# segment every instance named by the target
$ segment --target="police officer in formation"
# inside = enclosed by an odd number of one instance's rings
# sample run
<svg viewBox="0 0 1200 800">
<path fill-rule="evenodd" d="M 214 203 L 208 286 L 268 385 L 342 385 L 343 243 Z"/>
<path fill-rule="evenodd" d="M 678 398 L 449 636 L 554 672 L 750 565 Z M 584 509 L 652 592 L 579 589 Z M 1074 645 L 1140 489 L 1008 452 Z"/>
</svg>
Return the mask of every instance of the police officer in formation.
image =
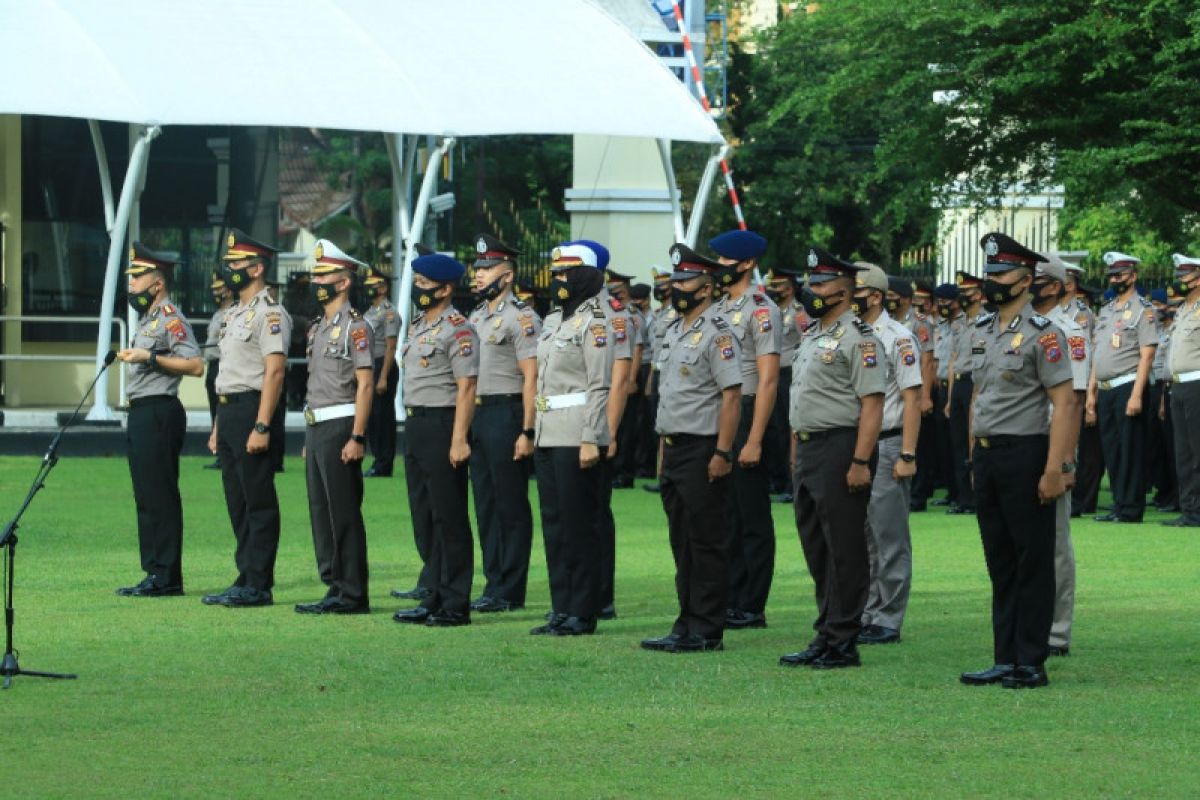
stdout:
<svg viewBox="0 0 1200 800">
<path fill-rule="evenodd" d="M 1162 523 L 1174 527 L 1200 527 L 1200 258 L 1174 254 L 1173 259 L 1176 277 L 1185 293 L 1177 313 L 1167 361 L 1172 383 L 1170 397 L 1179 499 L 1181 514 L 1178 518 Z"/>
<path fill-rule="evenodd" d="M 931 291 L 927 282 L 910 281 L 906 278 L 890 276 L 885 308 L 889 315 L 911 331 L 917 352 L 922 383 L 919 393 L 920 424 L 916 454 L 916 471 L 910 483 L 910 511 L 924 511 L 934 488 L 934 473 L 937 455 L 934 406 L 935 390 L 937 383 L 934 350 L 936 339 L 935 322 L 924 312 L 918 309 L 913 302 L 918 291 L 923 291 L 928 298 Z"/>
<path fill-rule="evenodd" d="M 481 596 L 471 603 L 471 609 L 484 613 L 518 610 L 525 605 L 533 526 L 528 487 L 535 433 L 537 378 L 537 344 L 542 322 L 534 310 L 513 295 L 512 288 L 519 251 L 490 235 L 480 234 L 475 240 L 474 288 L 481 301 L 468 317 L 480 340 L 477 406 L 471 432 L 470 471 L 485 582 Z"/>
<path fill-rule="evenodd" d="M 658 428 L 655 420 L 659 399 L 659 363 L 663 343 L 667 329 L 678 315 L 670 300 L 672 270 L 655 265 L 652 269 L 653 280 L 652 295 L 659 305 L 651 314 L 648 325 L 649 350 L 646 359 L 649 363 L 650 370 L 646 392 L 652 431 Z M 653 472 L 657 478 L 660 449 L 659 439 L 656 434 L 649 445 L 653 448 Z M 658 492 L 660 487 L 658 482 L 642 486 L 646 491 Z"/>
<path fill-rule="evenodd" d="M 1166 362 L 1174 329 L 1174 319 L 1177 301 L 1182 302 L 1181 293 L 1177 293 L 1175 284 L 1151 290 L 1150 299 L 1155 310 L 1159 333 L 1159 338 L 1151 368 L 1147 408 L 1149 429 L 1146 452 L 1146 478 L 1147 490 L 1154 490 L 1152 501 L 1157 511 L 1179 512 L 1173 441 L 1173 423 L 1169 410 L 1171 378 Z"/>
<path fill-rule="evenodd" d="M 417 588 L 422 596 L 420 605 L 397 612 L 393 618 L 398 622 L 445 628 L 470 624 L 470 595 L 473 566 L 473 539 L 468 512 L 468 463 L 471 453 L 468 436 L 474 414 L 479 360 L 477 330 L 452 306 L 454 286 L 465 273 L 465 266 L 451 257 L 436 253 L 413 260 L 413 301 L 420 314 L 411 324 L 403 350 L 404 379 L 403 396 L 407 414 L 405 468 L 410 510 L 416 546 L 423 565 Z"/>
<path fill-rule="evenodd" d="M 636 456 L 644 396 L 639 387 L 644 355 L 649 344 L 647 336 L 647 320 L 637 307 L 632 304 L 632 276 L 610 269 L 606 269 L 606 291 L 611 298 L 621 305 L 628 318 L 629 328 L 627 332 L 633 351 L 628 369 L 625 404 L 621 416 L 621 423 L 617 432 L 616 453 L 611 459 L 612 489 L 632 488 L 637 473 Z"/>
<path fill-rule="evenodd" d="M 890 285 L 888 277 L 879 266 L 858 261 L 855 265 L 863 269 L 857 276 L 853 305 L 858 318 L 871 328 L 879 343 L 879 356 L 886 381 L 882 427 L 878 437 L 877 461 L 871 486 L 866 525 L 866 541 L 870 567 L 870 587 L 862 619 L 863 627 L 857 638 L 857 644 L 885 644 L 899 642 L 912 583 L 912 550 L 909 523 L 911 481 L 916 472 L 917 446 L 921 420 L 920 394 L 923 383 L 920 370 L 919 346 L 911 330 L 890 315 L 884 306 Z"/>
<path fill-rule="evenodd" d="M 182 560 L 183 515 L 178 485 L 179 459 L 186 427 L 186 414 L 177 396 L 182 375 L 201 377 L 204 365 L 190 325 L 169 298 L 169 284 L 177 262 L 134 241 L 127 270 L 129 304 L 140 316 L 129 347 L 118 352 L 117 358 L 130 365 L 127 386 L 129 409 L 127 426 L 129 446 L 128 459 L 135 501 L 141 566 L 146 576 L 137 584 L 118 589 L 116 594 L 138 598 L 183 595 Z"/>
<path fill-rule="evenodd" d="M 641 342 L 643 350 L 638 370 L 635 390 L 640 399 L 636 424 L 631 427 L 633 431 L 633 469 L 638 478 L 657 478 L 657 439 L 654 422 L 656 412 L 650 396 L 654 338 L 652 316 L 654 312 L 650 304 L 651 286 L 639 282 L 630 287 L 630 304 L 641 316 Z"/>
<path fill-rule="evenodd" d="M 362 516 L 363 476 L 361 469 L 374 390 L 371 327 L 351 305 L 349 297 L 356 273 L 369 267 L 348 255 L 330 241 L 321 239 L 314 247 L 310 287 L 312 297 L 323 309 L 322 315 L 310 324 L 307 336 L 308 379 L 304 415 L 306 423 L 305 464 L 310 517 L 318 574 L 328 591 L 320 601 L 296 605 L 295 612 L 307 614 L 369 614 L 368 564 L 365 527 Z"/>
<path fill-rule="evenodd" d="M 281 398 L 292 321 L 266 290 L 265 277 L 277 250 L 235 229 L 229 233 L 222 259 L 222 276 L 227 286 L 237 293 L 237 302 L 227 309 L 219 342 L 221 367 L 217 380 L 218 414 L 208 444 L 220 461 L 225 498 L 236 541 L 235 562 L 238 574 L 233 584 L 222 592 L 203 596 L 204 604 L 234 607 L 268 606 L 273 603 L 274 568 L 280 533 L 280 513 L 274 482 L 275 466 L 269 450 L 272 417 Z"/>
<path fill-rule="evenodd" d="M 735 461 L 733 473 L 734 499 L 729 517 L 733 535 L 730 563 L 730 607 L 726 622 L 728 629 L 766 628 L 765 608 L 774 574 L 775 534 L 771 510 L 769 472 L 764 459 L 764 443 L 776 398 L 780 364 L 780 310 L 752 281 L 760 258 L 765 252 L 768 242 L 756 232 L 736 230 L 723 233 L 708 243 L 722 267 L 717 278 L 724 293 L 712 311 L 730 326 L 741 347 L 743 376 L 741 400 L 742 410 L 734 445 Z"/>
<path fill-rule="evenodd" d="M 1077 448 L 1076 468 L 1072 490 L 1071 517 L 1094 513 L 1097 506 L 1101 480 L 1104 472 L 1104 462 L 1100 437 L 1095 414 L 1087 413 L 1086 395 L 1082 405 L 1081 424 Z M 1065 267 L 1067 274 L 1066 291 L 1061 302 L 1063 313 L 1072 315 L 1076 323 L 1086 331 L 1088 340 L 1088 352 L 1089 374 L 1092 354 L 1095 347 L 1094 333 L 1096 318 L 1090 299 L 1085 292 L 1083 283 L 1084 269 L 1078 264 L 1066 262 Z"/>
<path fill-rule="evenodd" d="M 390 275 L 383 266 L 375 266 L 364 276 L 363 285 L 371 303 L 362 315 L 372 331 L 373 382 L 375 399 L 372 404 L 367 434 L 374 462 L 363 477 L 392 477 L 396 445 L 396 417 L 395 402 L 399 381 L 398 368 L 395 360 L 402 317 L 390 301 Z"/>
<path fill-rule="evenodd" d="M 961 674 L 961 682 L 970 685 L 1002 684 L 1005 688 L 1029 688 L 1047 685 L 1045 666 L 1055 601 L 1055 501 L 1066 492 L 1064 470 L 1073 460 L 1076 414 L 1066 336 L 1051 320 L 1036 313 L 1030 300 L 1036 265 L 1047 260 L 1002 233 L 989 233 L 980 241 L 986 257 L 984 293 L 998 311 L 982 315 L 969 330 L 968 344 L 979 357 L 974 366 L 973 441 L 971 455 L 978 519 L 992 590 L 994 665 L 984 670 Z"/>
<path fill-rule="evenodd" d="M 204 357 L 206 365 L 205 385 L 210 413 L 210 425 L 216 422 L 218 398 L 216 390 L 216 381 L 219 371 L 219 339 L 226 309 L 233 303 L 233 293 L 226 287 L 219 271 L 215 271 L 210 286 L 213 299 L 217 306 L 208 324 L 204 349 Z M 220 469 L 219 460 L 204 465 L 204 469 Z"/>
<path fill-rule="evenodd" d="M 958 484 L 954 464 L 955 457 L 951 439 L 949 415 L 949 374 L 951 351 L 956 333 L 963 323 L 958 287 L 952 283 L 943 283 L 934 288 L 933 295 L 937 315 L 934 350 L 935 372 L 937 382 L 934 395 L 934 422 L 937 470 L 934 484 L 947 487 L 947 497 L 929 501 L 929 505 L 955 507 L 958 503 Z"/>
<path fill-rule="evenodd" d="M 798 270 L 776 266 L 766 275 L 766 293 L 780 311 L 780 339 L 779 378 L 777 384 L 776 399 L 768 429 L 769 433 L 764 454 L 770 474 L 772 492 L 778 500 L 790 503 L 792 499 L 791 480 L 792 446 L 793 442 L 788 424 L 789 395 L 792 378 L 792 364 L 803 328 L 811 322 L 796 296 L 796 281 L 803 276 Z"/>
<path fill-rule="evenodd" d="M 598 252 L 587 243 L 570 242 L 553 249 L 551 296 L 557 307 L 546 316 L 537 349 L 538 360 L 535 441 L 535 465 L 552 605 L 546 623 L 531 630 L 534 635 L 574 636 L 594 634 L 602 605 L 601 594 L 603 545 L 597 519 L 601 513 L 600 503 L 605 495 L 606 474 L 600 467 L 611 440 L 608 407 L 614 360 L 610 343 L 611 327 L 600 295 L 605 283 Z"/>
<path fill-rule="evenodd" d="M 1151 303 L 1136 292 L 1138 258 L 1118 252 L 1104 253 L 1110 285 L 1116 296 L 1102 307 L 1096 322 L 1094 360 L 1087 396 L 1087 413 L 1096 415 L 1114 502 L 1112 511 L 1094 518 L 1102 522 L 1141 523 L 1145 505 L 1145 448 L 1148 424 L 1147 391 L 1158 335 L 1157 323 Z"/>
<path fill-rule="evenodd" d="M 959 302 L 963 310 L 963 316 L 953 334 L 949 355 L 948 374 L 949 407 L 946 412 L 950 425 L 949 430 L 953 459 L 951 471 L 957 487 L 957 503 L 949 506 L 948 514 L 969 514 L 975 511 L 974 493 L 967 464 L 970 432 L 970 410 L 973 394 L 973 370 L 982 354 L 971 346 L 971 337 L 974 326 L 982 312 L 983 297 L 980 278 L 960 270 L 957 275 L 958 281 Z"/>
<path fill-rule="evenodd" d="M 679 613 L 668 635 L 641 641 L 644 649 L 679 653 L 722 650 L 729 590 L 728 559 L 731 532 L 725 523 L 728 511 L 734 439 L 741 411 L 740 390 L 742 379 L 739 345 L 728 324 L 712 312 L 715 276 L 721 265 L 678 243 L 670 249 L 673 266 L 671 301 L 678 315 L 665 332 L 660 365 L 660 406 L 656 420 L 664 445 L 660 485 L 676 572 L 675 582 Z"/>
<path fill-rule="evenodd" d="M 809 282 L 800 299 L 813 322 L 806 328 L 795 359 L 789 418 L 796 441 L 794 515 L 807 566 L 815 585 L 817 617 L 812 626 L 816 634 L 805 649 L 780 657 L 781 665 L 833 669 L 860 666 L 857 644 L 870 585 L 870 570 L 865 529 L 879 434 L 882 426 L 887 369 L 881 343 L 870 326 L 855 317 L 851 306 L 859 267 L 815 246 L 808 254 Z"/>
</svg>

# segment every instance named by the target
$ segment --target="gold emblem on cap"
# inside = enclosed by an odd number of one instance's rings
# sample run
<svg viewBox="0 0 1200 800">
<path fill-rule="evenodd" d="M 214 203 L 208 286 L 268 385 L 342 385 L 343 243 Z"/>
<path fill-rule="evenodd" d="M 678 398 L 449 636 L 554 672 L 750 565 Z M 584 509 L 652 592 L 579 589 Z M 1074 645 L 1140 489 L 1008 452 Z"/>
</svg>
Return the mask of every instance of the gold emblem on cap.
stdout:
<svg viewBox="0 0 1200 800">
<path fill-rule="evenodd" d="M 995 256 L 999 254 L 999 246 L 994 237 L 995 236 L 989 236 L 985 243 L 985 252 L 987 256 Z"/>
<path fill-rule="evenodd" d="M 234 233 L 230 233 L 227 238 L 227 246 L 231 248 L 235 246 L 236 242 L 236 237 Z"/>
<path fill-rule="evenodd" d="M 318 243 L 314 251 L 314 258 L 319 259 L 317 260 L 324 258 L 324 251 L 322 243 Z"/>
<path fill-rule="evenodd" d="M 556 247 L 551 251 L 551 256 L 553 260 L 557 260 L 561 258 L 561 247 Z"/>
</svg>

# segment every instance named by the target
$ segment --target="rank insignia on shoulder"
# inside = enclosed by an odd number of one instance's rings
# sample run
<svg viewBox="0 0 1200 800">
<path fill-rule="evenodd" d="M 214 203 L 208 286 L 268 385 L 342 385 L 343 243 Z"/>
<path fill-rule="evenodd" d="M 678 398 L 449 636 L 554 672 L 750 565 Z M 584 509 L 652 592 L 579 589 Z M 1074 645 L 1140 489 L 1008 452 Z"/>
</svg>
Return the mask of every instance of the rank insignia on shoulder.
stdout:
<svg viewBox="0 0 1200 800">
<path fill-rule="evenodd" d="M 605 347 L 607 344 L 607 331 L 606 326 L 599 324 L 592 324 L 589 328 L 594 347 Z"/>
<path fill-rule="evenodd" d="M 807 333 L 811 330 L 815 329 L 819 324 L 819 320 L 812 320 L 801 328 L 802 332 Z"/>
<path fill-rule="evenodd" d="M 1038 340 L 1039 345 L 1042 347 L 1046 360 L 1053 363 L 1059 361 L 1062 356 L 1062 351 L 1059 345 L 1058 337 L 1052 332 L 1041 335 Z"/>
<path fill-rule="evenodd" d="M 735 350 L 733 344 L 732 335 L 728 334 L 722 334 L 715 338 L 714 343 L 722 360 L 731 360 L 735 355 Z"/>
<path fill-rule="evenodd" d="M 855 326 L 859 333 L 865 336 L 873 336 L 874 332 L 870 325 L 856 317 L 852 319 Z"/>
<path fill-rule="evenodd" d="M 173 314 L 177 312 L 176 307 L 169 303 L 164 303 L 160 305 L 160 309 L 163 314 Z"/>
<path fill-rule="evenodd" d="M 980 315 L 975 324 L 976 327 L 986 327 L 991 324 L 995 316 L 993 312 L 990 312 Z"/>
<path fill-rule="evenodd" d="M 860 342 L 858 346 L 861 354 L 862 366 L 866 368 L 873 368 L 877 366 L 877 359 L 876 346 L 874 342 L 865 341 Z"/>
<path fill-rule="evenodd" d="M 449 315 L 447 319 L 450 324 L 455 327 L 461 327 L 467 321 L 465 317 L 459 313 L 456 312 Z"/>
<path fill-rule="evenodd" d="M 729 325 L 725 322 L 723 318 L 718 316 L 713 316 L 711 320 L 714 326 L 719 330 L 729 330 Z"/>
<path fill-rule="evenodd" d="M 1030 322 L 1036 329 L 1043 330 L 1051 325 L 1052 321 L 1046 317 L 1038 314 L 1033 314 L 1030 318 Z"/>
<path fill-rule="evenodd" d="M 614 297 L 609 297 L 608 302 L 611 308 L 615 311 L 623 311 L 625 308 L 624 304 L 622 303 Z"/>
</svg>

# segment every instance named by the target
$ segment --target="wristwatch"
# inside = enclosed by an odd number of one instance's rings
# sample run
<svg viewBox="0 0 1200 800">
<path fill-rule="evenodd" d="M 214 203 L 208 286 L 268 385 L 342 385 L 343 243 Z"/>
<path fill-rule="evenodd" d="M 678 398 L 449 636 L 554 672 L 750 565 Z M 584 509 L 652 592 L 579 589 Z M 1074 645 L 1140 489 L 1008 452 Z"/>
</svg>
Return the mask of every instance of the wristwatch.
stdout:
<svg viewBox="0 0 1200 800">
<path fill-rule="evenodd" d="M 725 460 L 729 463 L 733 463 L 733 453 L 728 450 L 724 450 L 717 448 L 714 449 L 714 454 L 720 457 Z"/>
<path fill-rule="evenodd" d="M 363 445 L 367 444 L 367 436 L 360 434 L 351 434 L 351 440 L 358 444 Z"/>
<path fill-rule="evenodd" d="M 856 457 L 852 457 L 852 463 L 856 465 L 865 466 L 869 466 L 871 462 L 867 459 L 861 459 Z"/>
<path fill-rule="evenodd" d="M 150 350 L 147 361 L 147 365 L 151 368 L 157 368 L 158 364 L 157 363 L 157 353 Z"/>
<path fill-rule="evenodd" d="M 270 429 L 269 425 L 262 422 L 256 422 L 254 425 L 254 432 L 261 434 L 268 434 Z"/>
<path fill-rule="evenodd" d="M 1062 474 L 1070 474 L 1075 472 L 1076 466 L 1075 462 L 1063 462 L 1062 467 Z"/>
<path fill-rule="evenodd" d="M 521 434 L 532 442 L 535 438 L 536 432 L 535 428 L 522 429 Z"/>
<path fill-rule="evenodd" d="M 916 459 L 916 455 L 912 453 L 905 452 L 901 452 L 899 456 L 901 460 L 907 463 L 913 463 Z"/>
</svg>

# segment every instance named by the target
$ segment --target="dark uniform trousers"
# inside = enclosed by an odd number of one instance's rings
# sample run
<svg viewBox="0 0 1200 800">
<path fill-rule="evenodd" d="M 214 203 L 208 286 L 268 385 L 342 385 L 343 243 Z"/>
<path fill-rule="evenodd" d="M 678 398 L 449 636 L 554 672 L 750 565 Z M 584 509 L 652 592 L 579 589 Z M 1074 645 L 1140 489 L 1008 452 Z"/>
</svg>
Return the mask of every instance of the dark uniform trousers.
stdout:
<svg viewBox="0 0 1200 800">
<path fill-rule="evenodd" d="M 675 583 L 680 611 L 671 632 L 679 635 L 696 634 L 708 639 L 722 639 L 729 592 L 728 567 L 730 532 L 723 522 L 727 515 L 730 491 L 730 475 L 710 483 L 708 476 L 708 465 L 716 448 L 717 436 L 672 435 L 665 437 L 662 471 L 660 480 L 662 504 L 668 519 L 669 536 L 676 569 Z"/>
<path fill-rule="evenodd" d="M 1054 561 L 1056 503 L 1041 504 L 1036 490 L 1045 466 L 1049 443 L 1047 435 L 980 437 L 973 452 L 977 518 L 993 593 L 992 612 L 995 663 L 1040 667 L 1046 660 L 1053 616 L 1056 586 Z"/>
<path fill-rule="evenodd" d="M 617 436 L 618 448 L 613 467 L 614 478 L 623 482 L 632 482 L 638 474 L 637 446 L 642 427 L 642 420 L 645 410 L 644 382 L 640 368 L 637 383 L 637 389 L 627 397 L 626 404 Z"/>
<path fill-rule="evenodd" d="M 1143 403 L 1147 415 L 1148 431 L 1144 474 L 1146 481 L 1146 491 L 1155 490 L 1153 501 L 1156 505 L 1173 506 L 1178 502 L 1172 419 L 1170 411 L 1170 383 L 1156 380 L 1146 390 L 1147 400 Z M 1165 410 L 1164 418 L 1159 419 L 1160 402 Z"/>
<path fill-rule="evenodd" d="M 1200 381 L 1174 384 L 1171 389 L 1171 411 L 1173 415 L 1174 441 L 1179 487 L 1179 499 L 1182 513 L 1193 521 L 1200 522 Z"/>
<path fill-rule="evenodd" d="M 969 449 L 970 418 L 973 389 L 973 381 L 969 372 L 956 375 L 951 396 L 950 434 L 953 459 L 951 473 L 957 489 L 957 503 L 962 509 L 973 510 L 976 506 L 973 488 L 971 484 L 970 469 L 967 464 Z"/>
<path fill-rule="evenodd" d="M 1125 409 L 1133 389 L 1133 382 L 1115 388 L 1098 390 L 1097 419 L 1114 502 L 1114 513 L 1122 517 L 1139 520 L 1143 518 L 1145 503 L 1145 450 L 1148 422 L 1148 410 L 1144 402 L 1142 412 L 1135 416 L 1126 416 Z"/>
<path fill-rule="evenodd" d="M 764 440 L 763 455 L 769 473 L 769 489 L 771 493 L 781 493 L 790 491 L 792 482 L 790 472 L 790 430 L 788 416 L 790 405 L 790 392 L 792 373 L 792 366 L 780 366 L 776 398 Z"/>
<path fill-rule="evenodd" d="M 818 616 L 813 626 L 818 639 L 830 644 L 853 643 L 861 629 L 861 620 L 868 598 L 870 583 L 870 568 L 865 528 L 871 489 L 850 493 L 846 478 L 852 462 L 857 438 L 857 428 L 841 428 L 812 434 L 808 441 L 797 441 L 794 508 L 797 528 L 808 569 L 814 580 Z M 870 469 L 874 472 L 878 456 L 872 455 Z"/>
<path fill-rule="evenodd" d="M 432 610 L 468 614 L 473 568 L 473 536 L 468 515 L 468 469 L 466 465 L 455 468 L 449 460 L 455 414 L 455 407 L 414 407 L 409 409 L 405 441 L 405 469 L 416 547 L 424 564 L 418 584 L 433 593 L 421 604 Z"/>
<path fill-rule="evenodd" d="M 393 470 L 396 445 L 396 431 L 397 425 L 395 407 L 395 401 L 398 389 L 399 371 L 393 366 L 389 373 L 386 385 L 386 390 L 383 396 L 376 395 L 370 411 L 367 435 L 374 463 L 378 471 L 389 473 Z M 376 384 L 383 368 L 383 358 L 375 359 L 373 376 Z"/>
<path fill-rule="evenodd" d="M 183 525 L 181 501 L 178 485 L 180 456 L 186 427 L 186 414 L 177 396 L 157 395 L 131 400 L 127 426 L 128 459 L 136 507 L 141 565 L 146 574 L 156 576 L 160 586 L 182 586 L 181 564 Z"/>
<path fill-rule="evenodd" d="M 579 466 L 579 447 L 549 447 L 535 450 L 535 466 L 553 612 L 588 620 L 596 618 L 601 606 L 601 545 L 596 523 L 605 475 L 603 448 L 600 463 L 587 470 Z"/>
<path fill-rule="evenodd" d="M 599 474 L 599 483 L 597 503 L 597 512 L 595 518 L 596 533 L 600 546 L 600 564 L 599 603 L 601 609 L 615 605 L 615 571 L 616 539 L 615 518 L 612 510 L 613 480 L 614 466 L 605 457 L 592 469 Z M 621 448 L 618 444 L 618 455 Z"/>
<path fill-rule="evenodd" d="M 939 380 L 934 393 L 934 445 L 936 453 L 934 485 L 947 488 L 946 499 L 952 503 L 958 503 L 958 489 L 957 476 L 954 470 L 954 452 L 951 436 L 950 421 L 943 411 L 949 401 L 948 381 Z"/>
<path fill-rule="evenodd" d="M 532 540 L 532 514 L 529 499 L 529 460 L 513 461 L 514 447 L 523 427 L 524 408 L 521 394 L 482 397 L 475 413 L 471 431 L 470 477 L 473 486 L 483 570 L 486 582 L 482 594 L 487 597 L 504 600 L 515 605 L 524 605 Z"/>
<path fill-rule="evenodd" d="M 938 404 L 939 387 L 935 385 L 931 398 L 934 407 L 931 413 L 922 417 L 920 423 L 916 453 L 917 459 L 917 470 L 912 481 L 910 502 L 914 505 L 924 505 L 932 495 L 937 485 L 937 478 L 940 467 L 939 460 L 939 449 L 937 445 L 937 418 L 941 415 Z"/>
<path fill-rule="evenodd" d="M 646 374 L 645 380 L 639 378 L 643 393 L 642 411 L 638 428 L 635 459 L 636 469 L 639 475 L 652 477 L 657 475 L 658 439 L 656 432 L 656 425 L 658 398 L 657 383 L 659 376 L 651 371 L 649 364 L 643 364 L 641 368 Z M 649 381 L 653 381 L 652 390 L 649 394 L 644 393 L 644 388 Z"/>
<path fill-rule="evenodd" d="M 1098 424 L 1091 425 L 1081 422 L 1077 451 L 1076 483 L 1072 491 L 1072 515 L 1091 514 L 1097 509 L 1100 486 L 1105 470 L 1105 465 Z"/>
<path fill-rule="evenodd" d="M 239 573 L 235 585 L 270 591 L 274 583 L 274 568 L 280 533 L 280 514 L 274 482 L 274 466 L 270 452 L 252 454 L 246 451 L 246 442 L 255 425 L 261 395 L 257 390 L 223 396 L 226 400 L 218 405 L 218 459 L 220 463 L 226 503 L 236 539 L 235 562 Z"/>
<path fill-rule="evenodd" d="M 209 360 L 207 364 L 205 379 L 206 394 L 210 411 L 210 419 L 215 423 L 217 416 L 218 395 L 215 388 L 216 382 L 219 372 L 219 360 Z"/>
<path fill-rule="evenodd" d="M 774 526 L 772 518 L 768 467 L 764 459 L 753 468 L 744 468 L 736 461 L 748 438 L 753 422 L 755 395 L 742 396 L 741 416 L 733 448 L 734 462 L 731 475 L 733 479 L 733 502 L 729 504 L 728 526 L 732 533 L 730 557 L 730 608 L 758 614 L 764 613 L 772 582 L 776 547 Z"/>
<path fill-rule="evenodd" d="M 284 462 L 286 442 L 286 401 L 287 393 L 285 389 L 281 389 L 280 397 L 275 406 L 270 424 L 269 452 L 274 471 L 279 472 L 284 471 Z"/>
<path fill-rule="evenodd" d="M 353 433 L 353 416 L 319 423 L 306 429 L 306 479 L 311 524 L 318 571 L 321 580 L 329 589 L 327 595 L 355 605 L 367 605 L 369 601 L 367 544 L 365 528 L 361 511 L 363 495 L 363 479 L 359 462 L 343 463 L 340 454 Z"/>
</svg>

